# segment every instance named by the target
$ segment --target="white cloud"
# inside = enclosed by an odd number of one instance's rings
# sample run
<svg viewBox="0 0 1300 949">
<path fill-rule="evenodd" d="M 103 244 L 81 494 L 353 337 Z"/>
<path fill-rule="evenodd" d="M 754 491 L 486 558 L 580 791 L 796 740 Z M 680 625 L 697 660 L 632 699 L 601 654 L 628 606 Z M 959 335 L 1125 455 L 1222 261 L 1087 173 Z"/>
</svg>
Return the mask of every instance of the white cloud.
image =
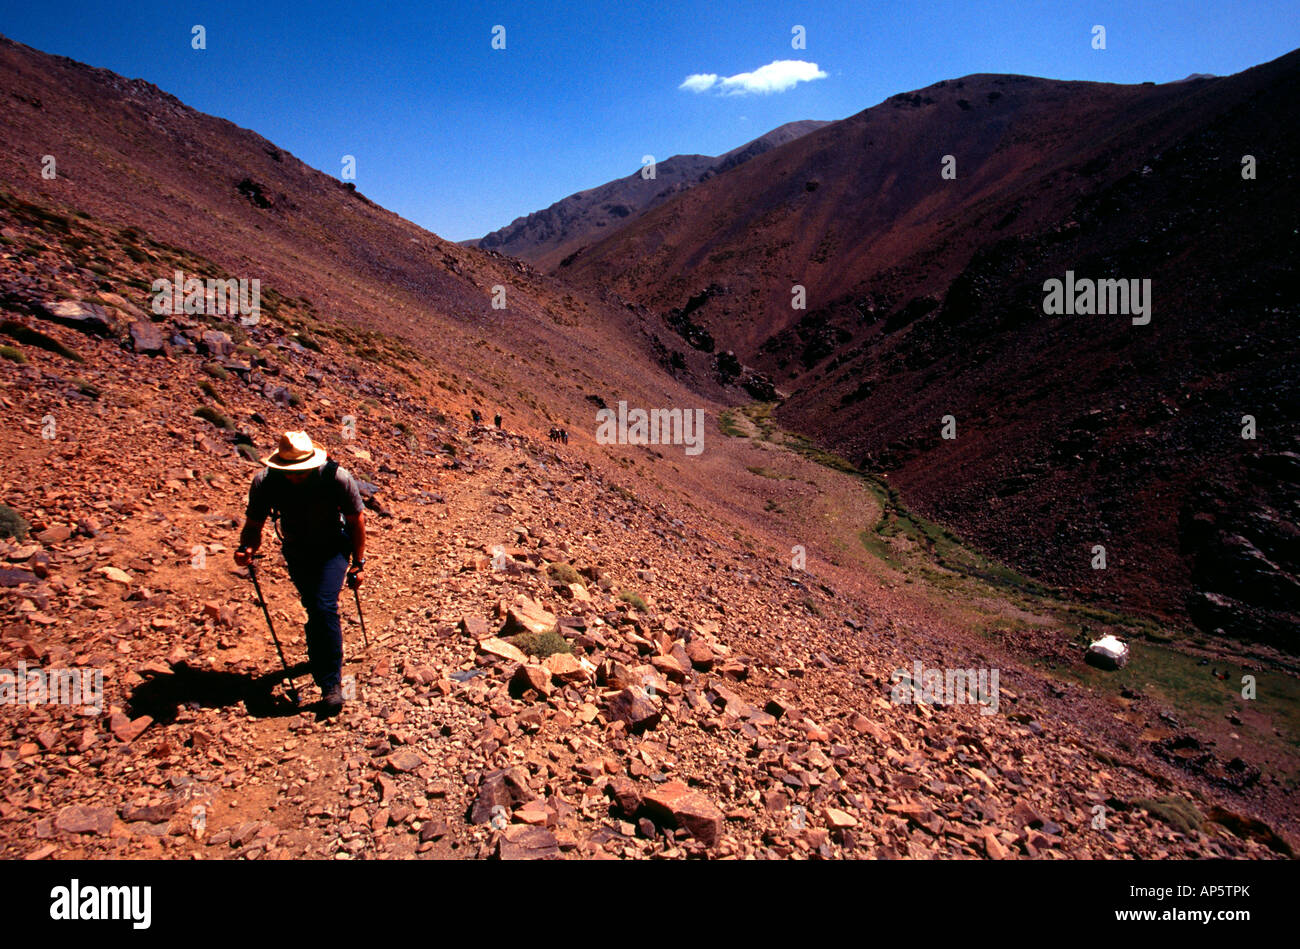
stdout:
<svg viewBox="0 0 1300 949">
<path fill-rule="evenodd" d="M 678 88 L 681 89 L 696 92 L 702 92 L 713 86 L 717 81 L 719 77 L 715 74 L 693 74 L 686 79 Z"/>
<path fill-rule="evenodd" d="M 715 74 L 691 74 L 678 88 L 685 90 L 700 93 L 713 89 L 719 93 L 728 95 L 765 94 L 787 91 L 798 83 L 826 78 L 828 74 L 820 69 L 816 64 L 798 60 L 781 60 L 772 62 L 753 71 L 720 78 Z"/>
</svg>

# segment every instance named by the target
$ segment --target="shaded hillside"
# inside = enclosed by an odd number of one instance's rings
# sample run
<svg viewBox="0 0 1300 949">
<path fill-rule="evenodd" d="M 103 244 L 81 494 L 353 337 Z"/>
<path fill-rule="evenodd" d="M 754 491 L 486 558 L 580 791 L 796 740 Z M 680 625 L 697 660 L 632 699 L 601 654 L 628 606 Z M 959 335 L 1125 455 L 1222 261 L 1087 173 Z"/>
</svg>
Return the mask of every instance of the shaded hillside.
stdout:
<svg viewBox="0 0 1300 949">
<path fill-rule="evenodd" d="M 779 413 L 790 424 L 871 469 L 885 470 L 910 501 L 1038 577 L 1175 620 L 1297 648 L 1296 454 L 1295 227 L 1296 173 L 1285 160 L 1294 144 L 1299 53 L 1235 76 L 1140 87 L 1058 82 L 1014 76 L 971 76 L 906 94 L 763 155 L 645 215 L 556 271 L 577 283 L 604 284 L 652 309 L 703 349 L 734 349 L 740 362 L 767 373 L 791 396 Z M 1150 278 L 1155 302 L 1150 325 L 1136 326 L 1125 316 L 1044 316 L 1043 284 L 1070 271 L 1083 278 Z M 1256 181 L 1241 177 L 1245 154 L 1260 162 Z M 1245 414 L 1260 424 L 1255 441 L 1240 437 Z M 791 308 L 793 285 L 806 287 L 807 310 Z M 1107 569 L 1092 569 L 1095 545 L 1108 548 Z M 940 438 L 945 415 L 957 421 L 957 440 Z M 956 180 L 940 177 L 944 155 L 956 158 Z"/>
<path fill-rule="evenodd" d="M 656 164 L 654 179 L 642 178 L 642 171 L 569 196 L 544 209 L 514 220 L 511 224 L 481 238 L 464 243 L 522 258 L 546 270 L 581 252 L 582 248 L 632 221 L 640 215 L 704 181 L 828 124 L 815 119 L 788 123 L 720 156 L 677 155 Z"/>
<path fill-rule="evenodd" d="M 69 217 L 68 233 L 93 289 L 95 242 L 79 228 L 93 228 L 137 243 L 129 302 L 147 313 L 153 279 L 172 277 L 178 256 L 161 248 L 182 249 L 193 265 L 186 274 L 258 279 L 265 291 L 297 302 L 302 313 L 406 341 L 460 393 L 470 391 L 541 419 L 543 402 L 587 416 L 586 394 L 608 394 L 626 380 L 633 390 L 671 378 L 654 370 L 654 357 L 667 367 L 671 354 L 640 331 L 638 319 L 625 308 L 567 288 L 519 263 L 449 243 L 372 203 L 351 185 L 316 171 L 255 133 L 198 112 L 149 84 L 0 39 L 0 93 L 6 102 L 0 176 L 15 198 Z M 538 376 L 530 407 L 519 403 L 519 387 L 505 377 L 501 340 L 509 335 L 509 360 L 523 359 Z M 57 178 L 42 178 L 42 155 L 55 156 Z M 695 360 L 681 354 L 671 371 L 687 377 Z M 656 388 L 655 403 L 680 403 L 683 397 Z M 583 370 L 588 365 L 610 365 L 614 371 L 599 379 Z M 493 309 L 493 287 L 504 287 L 506 309 Z"/>
</svg>

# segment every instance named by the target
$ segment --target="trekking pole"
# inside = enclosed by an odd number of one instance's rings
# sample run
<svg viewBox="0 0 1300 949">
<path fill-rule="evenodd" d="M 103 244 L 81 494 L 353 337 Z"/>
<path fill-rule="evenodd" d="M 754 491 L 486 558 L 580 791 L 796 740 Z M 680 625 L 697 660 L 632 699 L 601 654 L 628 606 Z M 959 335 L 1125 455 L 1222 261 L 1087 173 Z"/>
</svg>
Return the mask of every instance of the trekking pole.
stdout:
<svg viewBox="0 0 1300 949">
<path fill-rule="evenodd" d="M 248 569 L 278 654 L 288 682 L 290 692 L 295 704 L 299 704 L 299 696 L 293 681 L 282 649 L 274 630 L 268 607 L 261 590 L 257 577 L 254 559 L 250 559 Z"/>
<path fill-rule="evenodd" d="M 370 646 L 370 637 L 365 634 L 365 616 L 361 610 L 361 592 L 354 587 L 352 590 L 352 597 L 356 602 L 356 615 L 357 619 L 361 620 L 361 637 L 365 642 L 365 646 L 368 650 Z"/>
</svg>

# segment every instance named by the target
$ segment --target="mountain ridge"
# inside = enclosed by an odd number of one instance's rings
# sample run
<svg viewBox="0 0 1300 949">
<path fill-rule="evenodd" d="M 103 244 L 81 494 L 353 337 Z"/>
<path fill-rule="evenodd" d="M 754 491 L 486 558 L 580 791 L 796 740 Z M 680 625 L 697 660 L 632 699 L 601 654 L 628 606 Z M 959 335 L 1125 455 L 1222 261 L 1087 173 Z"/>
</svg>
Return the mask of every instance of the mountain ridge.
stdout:
<svg viewBox="0 0 1300 949">
<path fill-rule="evenodd" d="M 1296 371 L 1283 326 L 1296 301 L 1282 280 L 1295 241 L 1273 210 L 1294 195 L 1294 176 L 1285 168 L 1266 180 L 1242 180 L 1242 157 L 1290 147 L 1285 124 L 1268 123 L 1262 106 L 1290 115 L 1300 52 L 1230 77 L 1156 86 L 1083 83 L 988 74 L 943 82 L 894 97 L 699 185 L 605 237 L 553 271 L 583 286 L 606 286 L 643 306 L 704 351 L 725 350 L 791 394 L 778 413 L 787 425 L 869 469 L 889 471 L 911 502 L 1041 579 L 1170 619 L 1300 647 L 1300 620 L 1286 603 L 1300 573 L 1289 540 L 1260 524 L 1284 520 L 1294 486 L 1267 483 L 1259 457 L 1294 453 L 1300 428 L 1280 385 Z M 1092 277 L 1154 277 L 1158 303 L 1150 330 L 1043 316 L 1041 285 L 1071 269 Z M 1112 430 L 1119 448 L 1151 458 L 1146 482 L 1175 478 L 1160 505 L 1147 504 L 1118 468 L 1074 476 L 1057 470 L 1083 447 L 1082 468 Z M 1231 391 L 1275 421 L 1266 445 L 1231 439 L 1247 409 L 1228 415 Z M 1092 570 L 1086 551 L 1109 536 L 1151 570 Z M 1197 379 L 1221 358 L 1206 341 L 1250 351 L 1234 367 Z M 1195 458 L 1212 431 L 1214 465 L 1226 472 L 1217 488 Z M 974 466 L 959 485 L 947 478 L 949 447 Z M 964 421 L 968 441 L 940 439 L 941 421 L 950 414 Z M 1195 253 L 1160 249 L 1174 233 L 1197 241 Z M 1192 394 L 1195 425 L 1165 414 Z M 1252 589 L 1276 589 L 1263 613 L 1248 606 Z M 1074 431 L 1091 410 L 1108 413 L 1099 431 Z M 956 159 L 956 179 L 940 176 L 947 155 Z M 1118 388 L 1135 388 L 1139 401 L 1113 397 Z M 807 296 L 804 310 L 792 307 L 797 287 Z M 997 391 L 1019 420 L 993 402 Z M 1012 457 L 980 449 L 1003 445 Z"/>
<path fill-rule="evenodd" d="M 700 182 L 830 123 L 817 120 L 800 120 L 783 124 L 759 137 L 717 156 L 676 155 L 655 164 L 655 179 L 642 178 L 642 170 L 572 194 L 540 210 L 517 218 L 507 226 L 462 244 L 503 252 L 527 260 L 543 270 L 578 252 L 605 228 L 618 227 Z"/>
</svg>

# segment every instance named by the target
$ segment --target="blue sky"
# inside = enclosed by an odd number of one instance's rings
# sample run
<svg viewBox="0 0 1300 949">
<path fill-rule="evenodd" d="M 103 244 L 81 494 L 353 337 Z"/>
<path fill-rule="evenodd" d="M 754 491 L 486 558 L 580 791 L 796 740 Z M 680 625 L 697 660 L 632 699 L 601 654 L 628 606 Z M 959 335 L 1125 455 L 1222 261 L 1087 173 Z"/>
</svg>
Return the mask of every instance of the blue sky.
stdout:
<svg viewBox="0 0 1300 949">
<path fill-rule="evenodd" d="M 1170 81 L 1197 71 L 1228 75 L 1300 47 L 1300 0 L 1151 0 L 1147 2 L 1056 2 L 1052 0 L 745 2 L 493 3 L 322 2 L 298 5 L 275 0 L 203 2 L 114 1 L 64 4 L 8 3 L 0 14 L 0 32 L 28 45 L 153 82 L 190 105 L 255 130 L 325 173 L 340 176 L 344 154 L 356 156 L 356 187 L 375 201 L 453 241 L 478 236 L 568 194 L 638 170 L 643 155 L 719 154 L 789 120 L 844 118 L 901 91 L 980 71 L 1113 82 Z M 746 93 L 744 80 L 723 81 L 785 59 L 816 65 L 773 69 L 779 75 L 822 73 L 779 91 Z M 191 27 L 206 27 L 206 50 L 191 49 Z M 1106 50 L 1093 50 L 1091 29 L 1106 26 Z M 491 48 L 495 25 L 505 26 L 505 50 Z M 688 75 L 718 76 L 696 82 L 704 92 L 680 88 Z M 792 27 L 806 30 L 806 49 L 792 48 Z"/>
</svg>

